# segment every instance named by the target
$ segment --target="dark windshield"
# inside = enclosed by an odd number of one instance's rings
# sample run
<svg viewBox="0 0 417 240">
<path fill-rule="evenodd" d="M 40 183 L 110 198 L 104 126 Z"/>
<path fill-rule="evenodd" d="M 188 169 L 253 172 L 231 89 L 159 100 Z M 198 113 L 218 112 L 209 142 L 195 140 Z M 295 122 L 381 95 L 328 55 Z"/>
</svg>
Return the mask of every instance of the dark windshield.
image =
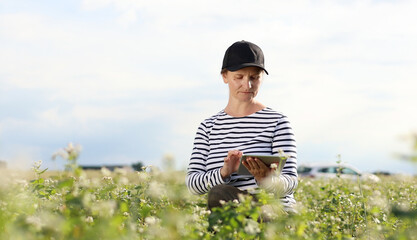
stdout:
<svg viewBox="0 0 417 240">
<path fill-rule="evenodd" d="M 299 167 L 298 168 L 298 173 L 306 173 L 310 172 L 312 168 L 308 167 L 301 166 Z"/>
</svg>

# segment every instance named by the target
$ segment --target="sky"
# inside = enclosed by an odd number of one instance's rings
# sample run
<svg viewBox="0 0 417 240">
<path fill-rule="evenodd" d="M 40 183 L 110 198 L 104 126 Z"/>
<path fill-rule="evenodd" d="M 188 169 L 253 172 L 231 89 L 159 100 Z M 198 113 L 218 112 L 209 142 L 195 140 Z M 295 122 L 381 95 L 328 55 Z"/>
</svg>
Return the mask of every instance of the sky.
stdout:
<svg viewBox="0 0 417 240">
<path fill-rule="evenodd" d="M 71 142 L 83 147 L 78 161 L 80 165 L 123 164 L 142 163 L 164 168 L 164 158 L 170 156 L 175 159 L 176 168 L 182 170 L 187 168 L 196 130 L 200 122 L 223 109 L 227 105 L 228 91 L 219 74 L 225 50 L 234 42 L 244 40 L 255 42 L 265 53 L 265 66 L 269 73 L 264 79 L 257 100 L 289 117 L 294 130 L 297 142 L 299 164 L 314 162 L 334 162 L 340 159 L 365 172 L 382 171 L 417 174 L 417 166 L 398 159 L 395 155 L 410 153 L 412 145 L 410 135 L 417 132 L 417 27 L 417 1 L 338 0 L 334 1 L 306 0 L 285 1 L 269 0 L 254 1 L 242 0 L 178 1 L 90 0 L 60 1 L 0 0 L 0 160 L 7 162 L 9 168 L 29 169 L 35 161 L 42 160 L 45 168 L 62 169 L 64 163 L 62 159 L 51 160 L 51 155 Z"/>
</svg>

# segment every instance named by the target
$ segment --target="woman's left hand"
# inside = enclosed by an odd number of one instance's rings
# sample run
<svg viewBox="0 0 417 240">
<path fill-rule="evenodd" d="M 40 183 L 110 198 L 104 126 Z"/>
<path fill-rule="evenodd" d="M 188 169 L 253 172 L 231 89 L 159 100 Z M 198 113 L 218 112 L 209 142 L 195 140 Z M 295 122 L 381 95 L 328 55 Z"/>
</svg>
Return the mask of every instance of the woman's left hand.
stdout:
<svg viewBox="0 0 417 240">
<path fill-rule="evenodd" d="M 256 181 L 260 182 L 261 181 L 269 175 L 270 175 L 273 170 L 264 164 L 259 158 L 247 157 L 243 164 L 254 177 L 256 180 Z"/>
</svg>

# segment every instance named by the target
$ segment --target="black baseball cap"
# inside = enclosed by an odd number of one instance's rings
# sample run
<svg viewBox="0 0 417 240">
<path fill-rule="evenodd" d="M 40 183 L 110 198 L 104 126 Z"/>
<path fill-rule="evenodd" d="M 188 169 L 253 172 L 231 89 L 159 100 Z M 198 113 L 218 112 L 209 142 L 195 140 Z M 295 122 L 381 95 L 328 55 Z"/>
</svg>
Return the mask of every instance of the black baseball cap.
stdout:
<svg viewBox="0 0 417 240">
<path fill-rule="evenodd" d="M 259 47 L 253 43 L 246 41 L 242 40 L 234 43 L 226 50 L 223 61 L 222 69 L 226 69 L 230 71 L 236 71 L 242 68 L 249 67 L 258 67 L 265 71 L 266 75 L 268 73 L 264 66 L 264 56 L 262 51 L 260 47 Z"/>
</svg>

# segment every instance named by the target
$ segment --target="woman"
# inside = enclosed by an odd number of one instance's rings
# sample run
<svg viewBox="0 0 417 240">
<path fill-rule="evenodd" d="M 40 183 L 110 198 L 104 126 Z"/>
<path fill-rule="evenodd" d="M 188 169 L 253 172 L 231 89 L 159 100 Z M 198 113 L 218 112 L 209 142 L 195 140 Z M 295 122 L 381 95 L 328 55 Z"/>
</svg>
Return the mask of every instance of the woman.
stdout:
<svg viewBox="0 0 417 240">
<path fill-rule="evenodd" d="M 239 41 L 230 46 L 225 53 L 221 74 L 224 82 L 229 88 L 229 96 L 228 103 L 224 110 L 205 120 L 200 124 L 195 137 L 194 146 L 189 165 L 186 180 L 189 190 L 196 194 L 203 194 L 208 192 L 208 209 L 221 206 L 220 201 L 230 201 L 238 198 L 239 193 L 246 194 L 249 189 L 263 188 L 268 191 L 280 194 L 282 203 L 285 210 L 290 211 L 295 203 L 293 192 L 297 185 L 297 171 L 296 148 L 293 132 L 287 117 L 267 107 L 255 99 L 259 90 L 264 72 L 268 74 L 264 66 L 264 56 L 262 50 L 255 44 L 245 41 Z M 258 158 L 248 158 L 243 164 L 253 176 L 244 176 L 236 174 L 242 154 L 279 155 L 280 149 L 289 157 L 279 177 Z"/>
</svg>

